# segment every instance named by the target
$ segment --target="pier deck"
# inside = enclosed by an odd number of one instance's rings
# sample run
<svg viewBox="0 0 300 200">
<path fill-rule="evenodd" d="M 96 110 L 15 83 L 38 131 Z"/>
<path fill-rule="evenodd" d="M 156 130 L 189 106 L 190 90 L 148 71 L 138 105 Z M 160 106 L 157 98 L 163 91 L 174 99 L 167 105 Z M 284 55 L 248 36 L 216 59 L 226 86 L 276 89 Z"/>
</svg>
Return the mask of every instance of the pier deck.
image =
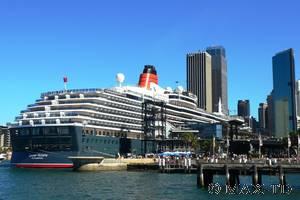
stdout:
<svg viewBox="0 0 300 200">
<path fill-rule="evenodd" d="M 197 173 L 197 182 L 198 186 L 203 187 L 208 187 L 213 181 L 213 175 L 226 175 L 226 184 L 231 185 L 239 184 L 239 175 L 245 175 L 252 176 L 253 185 L 262 184 L 262 175 L 271 175 L 279 177 L 279 181 L 281 185 L 287 185 L 285 175 L 292 173 L 300 173 L 300 162 L 296 161 L 286 160 L 277 161 L 274 163 L 273 161 L 265 159 L 259 159 L 243 161 L 239 160 L 223 160 L 211 162 L 208 160 L 197 160 L 185 159 L 181 160 L 175 159 L 163 159 L 159 161 L 159 166 L 160 172 L 165 173 Z"/>
</svg>

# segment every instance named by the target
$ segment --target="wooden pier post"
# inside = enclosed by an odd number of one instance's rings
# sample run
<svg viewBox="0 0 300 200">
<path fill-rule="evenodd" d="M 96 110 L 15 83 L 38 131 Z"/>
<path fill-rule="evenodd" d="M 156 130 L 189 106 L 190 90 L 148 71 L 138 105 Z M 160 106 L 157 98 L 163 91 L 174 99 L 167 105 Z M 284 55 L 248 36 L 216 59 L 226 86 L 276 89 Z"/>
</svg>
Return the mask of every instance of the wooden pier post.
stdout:
<svg viewBox="0 0 300 200">
<path fill-rule="evenodd" d="M 281 165 L 279 168 L 279 181 L 281 186 L 286 186 L 286 180 L 283 168 Z"/>
<path fill-rule="evenodd" d="M 205 171 L 205 173 L 203 169 L 203 175 L 204 179 L 203 177 L 204 181 L 204 186 L 207 188 L 211 183 L 212 185 L 213 181 L 214 172 L 209 171 Z"/>
<path fill-rule="evenodd" d="M 188 163 L 187 164 L 187 159 L 188 158 L 184 157 L 184 172 L 187 173 Z"/>
<path fill-rule="evenodd" d="M 258 171 L 258 169 L 256 165 L 254 165 L 253 168 L 253 172 L 252 179 L 253 185 L 259 185 L 257 184 L 261 185 L 262 184 L 262 180 L 261 175 Z"/>
<path fill-rule="evenodd" d="M 203 167 L 202 165 L 198 165 L 197 174 L 197 183 L 198 187 L 205 187 L 204 178 L 203 171 Z"/>
<path fill-rule="evenodd" d="M 225 169 L 226 179 L 226 185 L 229 185 L 227 186 L 231 185 L 230 180 L 230 175 L 228 165 L 225 165 Z"/>
<path fill-rule="evenodd" d="M 238 172 L 231 172 L 230 179 L 230 185 L 231 187 L 237 185 L 241 184 L 240 183 L 239 176 Z"/>
<path fill-rule="evenodd" d="M 188 158 L 188 173 L 192 173 L 191 172 L 192 163 L 191 158 Z"/>
<path fill-rule="evenodd" d="M 161 168 L 161 172 L 164 173 L 165 173 L 166 163 L 166 158 L 163 157 L 161 163 L 162 161 Z"/>
</svg>

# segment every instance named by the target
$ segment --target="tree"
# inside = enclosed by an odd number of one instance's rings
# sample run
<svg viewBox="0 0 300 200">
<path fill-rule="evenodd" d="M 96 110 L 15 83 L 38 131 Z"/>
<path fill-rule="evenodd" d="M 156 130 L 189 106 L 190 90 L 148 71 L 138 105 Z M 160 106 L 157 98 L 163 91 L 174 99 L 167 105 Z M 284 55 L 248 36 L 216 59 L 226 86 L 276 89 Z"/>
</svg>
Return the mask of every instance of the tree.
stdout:
<svg viewBox="0 0 300 200">
<path fill-rule="evenodd" d="M 299 131 L 300 130 L 296 131 L 293 131 L 289 133 L 289 135 L 290 137 L 297 136 Z"/>
<path fill-rule="evenodd" d="M 187 133 L 183 133 L 180 137 L 180 139 L 182 139 L 186 147 L 188 147 L 190 151 L 190 148 L 190 147 L 196 151 L 198 149 L 199 145 L 197 136 L 194 134 L 189 132 Z"/>
<path fill-rule="evenodd" d="M 211 147 L 212 145 L 212 141 L 210 140 L 202 140 L 200 143 L 200 147 L 201 151 L 204 151 L 206 153 L 210 152 Z"/>
</svg>

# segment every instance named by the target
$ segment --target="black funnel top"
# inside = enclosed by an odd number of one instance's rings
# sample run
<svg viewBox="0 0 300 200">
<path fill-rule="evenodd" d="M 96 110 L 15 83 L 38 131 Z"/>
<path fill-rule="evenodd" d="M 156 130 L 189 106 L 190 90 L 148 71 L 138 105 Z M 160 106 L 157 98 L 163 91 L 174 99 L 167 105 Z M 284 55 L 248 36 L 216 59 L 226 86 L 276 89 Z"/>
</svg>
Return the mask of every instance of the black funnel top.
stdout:
<svg viewBox="0 0 300 200">
<path fill-rule="evenodd" d="M 155 67 L 152 65 L 145 65 L 144 68 L 143 73 L 147 73 L 154 74 L 156 75 L 157 73 Z"/>
</svg>

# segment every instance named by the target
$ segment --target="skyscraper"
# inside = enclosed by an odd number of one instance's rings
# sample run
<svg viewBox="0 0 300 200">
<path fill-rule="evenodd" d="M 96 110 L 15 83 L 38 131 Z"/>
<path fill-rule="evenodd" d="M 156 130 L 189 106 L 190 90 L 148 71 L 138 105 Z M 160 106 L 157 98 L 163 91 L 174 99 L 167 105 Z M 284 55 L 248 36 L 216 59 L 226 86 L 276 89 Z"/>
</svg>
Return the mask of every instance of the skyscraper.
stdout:
<svg viewBox="0 0 300 200">
<path fill-rule="evenodd" d="M 295 74 L 294 53 L 293 49 L 289 49 L 278 53 L 272 58 L 273 70 L 273 94 L 272 94 L 274 110 L 274 128 L 275 128 L 274 132 L 276 137 L 286 137 L 291 132 L 296 131 L 297 127 L 296 114 L 295 89 Z"/>
<path fill-rule="evenodd" d="M 244 119 L 247 118 L 249 119 L 250 113 L 250 101 L 248 100 L 238 100 L 238 116 L 240 116 L 244 118 Z"/>
<path fill-rule="evenodd" d="M 264 103 L 260 103 L 259 106 L 258 110 L 259 126 L 260 132 L 264 134 L 267 132 L 268 122 L 268 104 Z"/>
<path fill-rule="evenodd" d="M 250 119 L 250 126 L 252 130 L 252 133 L 257 133 L 258 123 L 256 119 L 257 118 L 255 118 L 251 116 Z"/>
<path fill-rule="evenodd" d="M 296 103 L 297 117 L 300 117 L 300 80 L 297 80 L 296 83 Z"/>
<path fill-rule="evenodd" d="M 270 136 L 274 136 L 274 111 L 273 100 L 272 96 L 273 94 L 273 90 L 267 97 L 267 101 L 268 109 L 267 113 L 268 113 L 267 125 L 268 135 Z"/>
<path fill-rule="evenodd" d="M 193 53 L 187 54 L 187 90 L 197 95 L 198 99 L 198 107 L 204 109 L 209 112 L 212 112 L 212 80 L 211 56 L 206 52 L 196 52 L 198 53 Z"/>
<path fill-rule="evenodd" d="M 224 47 L 220 46 L 211 46 L 213 47 L 209 47 L 205 50 L 211 55 L 212 65 L 212 100 L 213 112 L 218 112 L 218 104 L 220 97 L 223 107 L 224 114 L 228 114 L 228 104 L 227 83 L 227 66 L 226 53 Z"/>
</svg>

